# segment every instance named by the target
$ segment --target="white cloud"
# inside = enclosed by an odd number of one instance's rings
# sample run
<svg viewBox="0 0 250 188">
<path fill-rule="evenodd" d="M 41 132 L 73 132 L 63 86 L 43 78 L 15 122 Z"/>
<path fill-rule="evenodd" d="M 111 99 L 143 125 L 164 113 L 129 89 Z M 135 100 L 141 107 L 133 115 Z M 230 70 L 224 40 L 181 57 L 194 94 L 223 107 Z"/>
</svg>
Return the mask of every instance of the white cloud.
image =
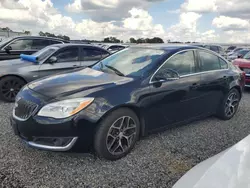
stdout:
<svg viewBox="0 0 250 188">
<path fill-rule="evenodd" d="M 121 21 L 124 18 L 128 17 L 129 15 L 128 11 L 132 9 L 133 8 L 143 9 L 148 7 L 151 3 L 153 3 L 157 1 L 165 1 L 163 0 L 153 0 L 155 1 L 149 0 L 74 0 L 73 3 L 69 3 L 69 4 L 65 6 L 65 9 L 70 12 L 79 13 L 85 13 L 89 15 L 92 20 L 100 22 L 105 22 L 110 21 L 117 20 Z"/>
<path fill-rule="evenodd" d="M 213 22 L 211 23 L 218 28 L 225 30 L 245 30 L 249 28 L 250 28 L 250 24 L 249 21 L 242 19 L 238 18 L 234 18 L 225 16 L 221 16 L 214 18 Z"/>
<path fill-rule="evenodd" d="M 217 13 L 228 16 L 243 18 L 249 18 L 250 14 L 250 1 L 248 0 L 185 0 L 185 1 L 181 6 L 183 11 L 190 11 L 200 13 L 216 12 Z"/>
<path fill-rule="evenodd" d="M 184 2 L 181 6 L 181 8 L 185 11 L 202 13 L 207 12 L 212 12 L 216 10 L 217 9 L 216 4 L 215 5 L 216 0 L 186 0 L 186 2 Z"/>
</svg>

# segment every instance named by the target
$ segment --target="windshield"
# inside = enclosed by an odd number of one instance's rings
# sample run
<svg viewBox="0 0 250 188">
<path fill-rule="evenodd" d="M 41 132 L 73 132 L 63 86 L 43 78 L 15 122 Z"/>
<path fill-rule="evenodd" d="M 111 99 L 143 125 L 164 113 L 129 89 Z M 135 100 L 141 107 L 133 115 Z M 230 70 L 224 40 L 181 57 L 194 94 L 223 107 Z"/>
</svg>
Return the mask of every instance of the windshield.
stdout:
<svg viewBox="0 0 250 188">
<path fill-rule="evenodd" d="M 13 39 L 11 38 L 5 38 L 1 40 L 0 38 L 0 46 L 1 46 L 10 41 L 11 40 Z"/>
<path fill-rule="evenodd" d="M 242 58 L 246 59 L 250 59 L 250 52 L 249 52 Z"/>
<path fill-rule="evenodd" d="M 163 50 L 135 48 L 127 48 L 110 56 L 98 63 L 92 67 L 93 69 L 98 70 L 105 72 L 115 73 L 119 75 L 131 77 L 139 77 L 143 76 L 146 72 L 150 71 L 153 66 L 155 66 L 155 62 L 166 52 Z"/>
<path fill-rule="evenodd" d="M 242 50 L 238 52 L 238 55 L 242 55 L 242 56 L 246 55 L 249 51 L 250 50 Z"/>
<path fill-rule="evenodd" d="M 46 47 L 35 53 L 32 55 L 38 57 L 38 61 L 42 61 L 46 59 L 47 57 L 51 55 L 60 48 L 58 47 L 53 46 L 50 46 Z"/>
</svg>

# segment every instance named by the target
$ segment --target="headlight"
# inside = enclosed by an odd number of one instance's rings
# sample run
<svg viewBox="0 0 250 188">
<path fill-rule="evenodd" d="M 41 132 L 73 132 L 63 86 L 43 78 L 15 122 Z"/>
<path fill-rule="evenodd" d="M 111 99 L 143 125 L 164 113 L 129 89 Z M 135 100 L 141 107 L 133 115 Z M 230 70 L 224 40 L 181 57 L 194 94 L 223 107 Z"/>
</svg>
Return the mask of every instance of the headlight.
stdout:
<svg viewBox="0 0 250 188">
<path fill-rule="evenodd" d="M 93 102 L 94 98 L 78 98 L 74 99 L 70 99 L 48 104 L 41 109 L 38 113 L 38 116 L 49 117 L 55 118 L 56 119 L 60 119 L 69 117 L 77 113 L 88 106 L 90 104 Z"/>
</svg>

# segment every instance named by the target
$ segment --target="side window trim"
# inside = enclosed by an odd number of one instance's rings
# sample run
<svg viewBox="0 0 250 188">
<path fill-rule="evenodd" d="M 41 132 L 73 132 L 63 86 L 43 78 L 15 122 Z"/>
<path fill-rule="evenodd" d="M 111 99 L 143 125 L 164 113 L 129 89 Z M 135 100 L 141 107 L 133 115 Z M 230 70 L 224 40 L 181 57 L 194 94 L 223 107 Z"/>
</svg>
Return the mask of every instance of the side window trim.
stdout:
<svg viewBox="0 0 250 188">
<path fill-rule="evenodd" d="M 162 64 L 153 74 L 150 79 L 149 83 L 153 83 L 153 81 L 152 81 L 157 72 L 170 60 L 177 55 L 184 52 L 188 52 L 192 51 L 194 55 L 194 57 L 195 63 L 194 61 L 195 70 L 197 70 L 197 59 L 195 49 L 188 49 L 186 50 L 182 50 L 178 52 L 177 52 L 172 55 L 167 59 Z M 198 73 L 191 73 L 193 74 L 189 74 L 180 76 L 180 78 L 185 77 L 190 75 L 194 75 Z"/>
</svg>

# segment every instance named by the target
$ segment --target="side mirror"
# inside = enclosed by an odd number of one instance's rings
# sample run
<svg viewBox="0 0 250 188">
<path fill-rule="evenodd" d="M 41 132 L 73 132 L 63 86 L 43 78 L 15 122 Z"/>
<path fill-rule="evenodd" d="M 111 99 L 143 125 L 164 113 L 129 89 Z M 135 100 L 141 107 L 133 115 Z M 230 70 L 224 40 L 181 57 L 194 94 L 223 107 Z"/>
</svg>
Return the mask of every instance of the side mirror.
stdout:
<svg viewBox="0 0 250 188">
<path fill-rule="evenodd" d="M 164 72 L 157 72 L 155 76 L 154 77 L 154 82 L 160 82 L 169 81 L 176 80 L 180 79 L 180 75 L 178 74 L 179 73 L 171 69 L 166 69 L 168 70 L 164 70 Z"/>
<path fill-rule="evenodd" d="M 51 57 L 50 57 L 48 62 L 51 64 L 58 62 L 57 61 L 57 57 L 53 56 Z"/>
<path fill-rule="evenodd" d="M 3 49 L 7 52 L 8 52 L 13 49 L 12 48 L 11 46 L 7 46 Z"/>
</svg>

